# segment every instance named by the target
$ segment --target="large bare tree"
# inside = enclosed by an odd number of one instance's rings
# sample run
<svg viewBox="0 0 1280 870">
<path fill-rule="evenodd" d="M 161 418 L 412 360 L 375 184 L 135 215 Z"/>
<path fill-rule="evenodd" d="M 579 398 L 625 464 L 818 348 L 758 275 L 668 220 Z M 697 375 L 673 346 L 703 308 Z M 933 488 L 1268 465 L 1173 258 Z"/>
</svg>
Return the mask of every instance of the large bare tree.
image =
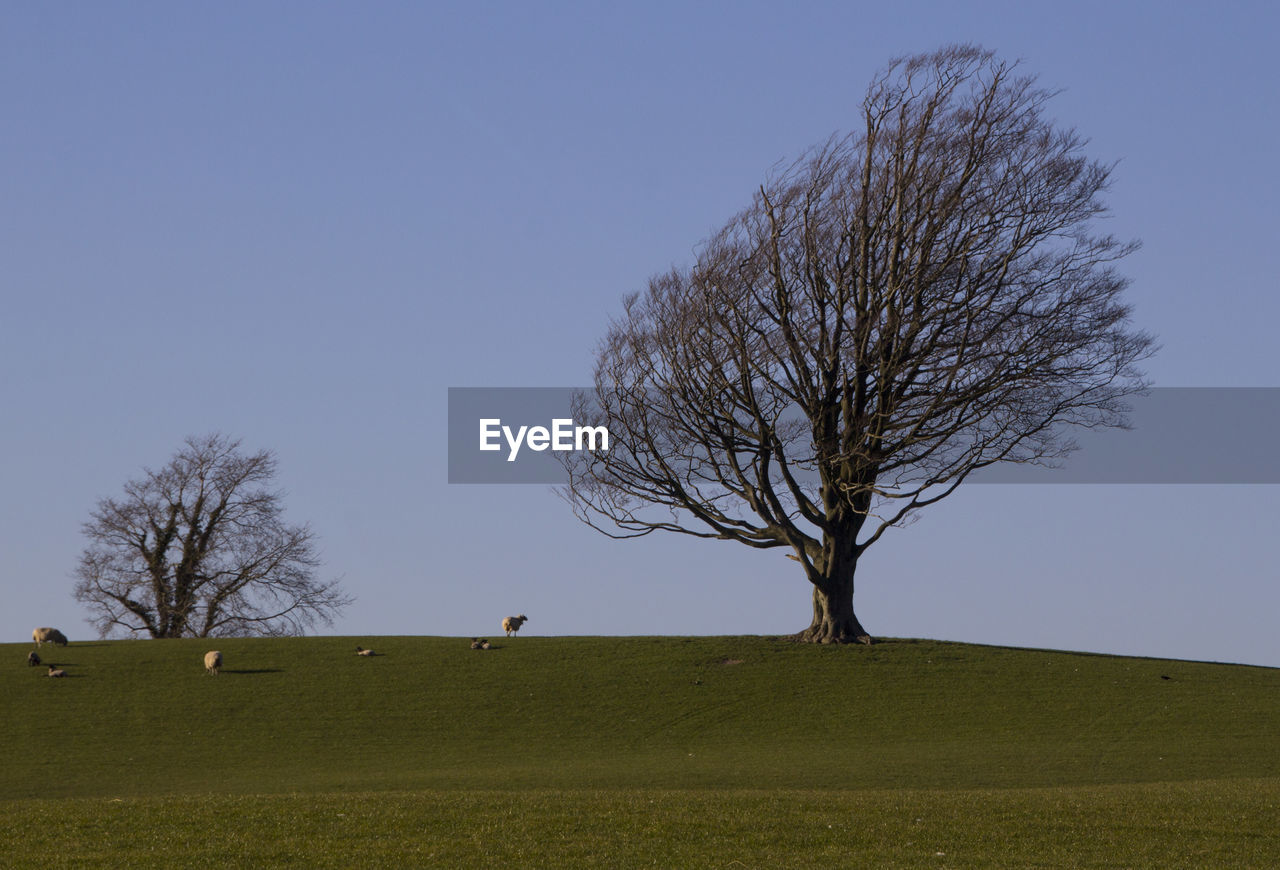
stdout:
<svg viewBox="0 0 1280 870">
<path fill-rule="evenodd" d="M 1111 168 L 1083 156 L 1084 139 L 1045 116 L 1051 94 L 1013 64 L 974 46 L 957 46 L 891 62 L 866 91 L 858 131 L 820 146 L 763 184 L 749 206 L 699 249 L 694 264 L 651 278 L 646 291 L 629 296 L 598 350 L 594 391 L 581 396 L 574 415 L 609 427 L 610 451 L 568 454 L 569 483 L 563 492 L 581 519 L 613 537 L 631 537 L 661 530 L 789 551 L 812 586 L 813 622 L 796 638 L 816 642 L 871 641 L 853 607 L 854 575 L 860 556 L 891 527 L 950 494 L 977 469 L 999 462 L 1054 464 L 1072 449 L 1071 427 L 1124 426 L 1125 398 L 1147 387 L 1135 365 L 1153 350 L 1152 338 L 1129 327 L 1129 310 L 1119 297 L 1127 282 L 1112 265 L 1135 248 L 1096 229 Z"/>
<path fill-rule="evenodd" d="M 272 452 L 243 453 L 239 442 L 218 434 L 188 439 L 168 464 L 125 484 L 123 498 L 103 498 L 82 530 L 90 541 L 79 562 L 75 599 L 89 606 L 93 622 L 103 636 L 115 633 L 145 634 L 155 638 L 299 634 L 318 622 L 327 623 L 350 601 L 335 582 L 319 582 L 314 575 L 318 562 L 311 528 L 284 522 L 281 492 L 269 488 L 277 469 Z"/>
</svg>

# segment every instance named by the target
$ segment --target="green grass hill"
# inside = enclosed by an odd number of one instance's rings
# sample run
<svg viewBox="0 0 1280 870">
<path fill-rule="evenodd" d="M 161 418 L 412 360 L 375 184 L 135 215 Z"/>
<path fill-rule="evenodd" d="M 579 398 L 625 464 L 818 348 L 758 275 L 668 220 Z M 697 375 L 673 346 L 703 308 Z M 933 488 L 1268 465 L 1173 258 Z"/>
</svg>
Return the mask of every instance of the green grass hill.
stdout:
<svg viewBox="0 0 1280 870">
<path fill-rule="evenodd" d="M 129 834 L 138 825 L 186 844 L 168 857 L 178 865 L 217 866 L 230 846 L 215 833 L 239 817 L 244 865 L 387 866 L 381 859 L 354 863 L 349 848 L 413 867 L 501 859 L 529 866 L 731 866 L 720 841 L 730 836 L 742 866 L 809 866 L 850 854 L 926 866 L 1018 866 L 1010 848 L 1030 848 L 1042 866 L 1087 866 L 1090 847 L 1106 867 L 1125 824 L 1140 832 L 1120 864 L 1177 867 L 1177 855 L 1229 858 L 1241 867 L 1280 854 L 1280 669 L 901 640 L 864 647 L 819 647 L 760 637 L 496 637 L 490 651 L 471 651 L 467 638 L 409 637 L 80 642 L 39 652 L 68 673 L 58 680 L 24 664 L 29 644 L 0 645 L 0 816 L 10 836 L 0 838 L 0 867 L 70 841 L 75 859 L 104 866 L 145 866 L 165 845 Z M 911 843 L 909 818 L 947 818 L 967 853 Z M 750 845 L 773 825 L 796 831 L 820 820 L 809 843 L 784 834 Z M 370 814 L 347 840 L 316 820 L 358 818 Z M 225 656 L 221 675 L 205 674 L 202 654 L 215 647 Z M 1198 821 L 1198 833 L 1160 829 L 1181 819 Z M 1055 860 L 1055 843 L 1093 843 Z M 873 841 L 838 843 L 837 831 L 866 833 Z M 475 837 L 475 826 L 503 821 L 489 836 Z M 378 657 L 356 657 L 356 644 L 375 648 Z M 1080 819 L 1080 830 L 1044 831 Z M 561 831 L 549 844 L 537 831 Z"/>
</svg>

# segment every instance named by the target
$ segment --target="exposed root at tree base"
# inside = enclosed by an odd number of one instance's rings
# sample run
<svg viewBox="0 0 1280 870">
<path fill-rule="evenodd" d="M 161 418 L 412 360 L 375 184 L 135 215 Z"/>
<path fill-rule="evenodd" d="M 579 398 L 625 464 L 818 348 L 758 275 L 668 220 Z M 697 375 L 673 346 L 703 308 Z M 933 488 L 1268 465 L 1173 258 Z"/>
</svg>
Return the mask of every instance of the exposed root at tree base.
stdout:
<svg viewBox="0 0 1280 870">
<path fill-rule="evenodd" d="M 827 631 L 821 628 L 811 628 L 790 636 L 786 639 L 800 643 L 835 644 L 852 644 L 856 643 L 869 645 L 873 643 L 872 637 L 867 634 L 835 633 Z"/>
</svg>

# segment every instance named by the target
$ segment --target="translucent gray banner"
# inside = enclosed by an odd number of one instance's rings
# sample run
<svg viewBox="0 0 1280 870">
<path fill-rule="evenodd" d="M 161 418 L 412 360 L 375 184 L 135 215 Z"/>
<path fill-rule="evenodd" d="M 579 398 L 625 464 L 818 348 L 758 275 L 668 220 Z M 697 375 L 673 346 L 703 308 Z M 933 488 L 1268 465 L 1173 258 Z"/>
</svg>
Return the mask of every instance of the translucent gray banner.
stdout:
<svg viewBox="0 0 1280 870">
<path fill-rule="evenodd" d="M 969 480 L 976 483 L 1239 484 L 1280 484 L 1280 459 L 1274 446 L 1280 427 L 1280 388 L 1211 388 L 1154 388 L 1147 396 L 1131 399 L 1130 430 L 1070 431 L 1079 448 L 1057 468 L 1010 464 L 995 465 L 975 473 Z M 448 398 L 448 482 L 462 484 L 503 483 L 564 484 L 566 472 L 557 458 L 557 449 L 590 448 L 591 433 L 579 434 L 572 419 L 572 398 L 581 388 L 450 388 Z"/>
</svg>

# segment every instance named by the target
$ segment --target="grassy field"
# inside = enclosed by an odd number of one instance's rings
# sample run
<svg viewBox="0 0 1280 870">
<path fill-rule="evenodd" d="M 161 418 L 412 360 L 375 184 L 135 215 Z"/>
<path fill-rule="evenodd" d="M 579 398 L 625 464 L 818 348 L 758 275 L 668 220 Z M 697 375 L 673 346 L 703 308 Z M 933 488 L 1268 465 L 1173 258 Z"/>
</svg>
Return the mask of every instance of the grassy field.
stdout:
<svg viewBox="0 0 1280 870">
<path fill-rule="evenodd" d="M 481 860 L 524 866 L 778 867 L 835 865 L 959 867 L 1280 866 L 1280 670 L 912 641 L 890 641 L 870 647 L 812 647 L 759 637 L 661 638 L 495 638 L 496 649 L 479 653 L 455 638 L 387 637 L 218 641 L 226 666 L 216 679 L 202 671 L 207 641 L 87 642 L 45 651 L 69 676 L 55 681 L 22 664 L 29 645 L 0 645 L 0 756 L 0 866 L 462 866 Z M 385 654 L 369 660 L 353 655 L 357 642 Z"/>
</svg>

